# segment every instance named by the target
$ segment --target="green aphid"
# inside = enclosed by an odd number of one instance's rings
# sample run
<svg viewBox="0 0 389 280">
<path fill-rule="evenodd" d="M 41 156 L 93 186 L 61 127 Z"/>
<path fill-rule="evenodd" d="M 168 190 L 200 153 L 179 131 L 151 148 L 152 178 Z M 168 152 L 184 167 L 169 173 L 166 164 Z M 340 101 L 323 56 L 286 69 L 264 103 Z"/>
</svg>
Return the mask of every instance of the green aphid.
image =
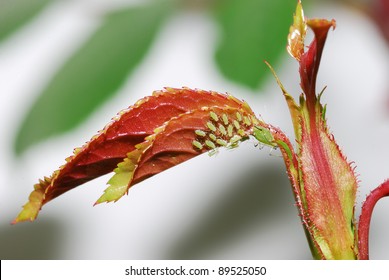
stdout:
<svg viewBox="0 0 389 280">
<path fill-rule="evenodd" d="M 234 144 L 242 139 L 242 137 L 238 135 L 234 135 L 230 140 L 230 143 L 233 144 Z"/>
<path fill-rule="evenodd" d="M 222 118 L 224 125 L 228 125 L 229 123 L 228 117 L 225 113 L 224 115 L 223 113 Z"/>
<path fill-rule="evenodd" d="M 215 113 L 211 111 L 210 113 L 210 117 L 216 122 L 220 121 L 219 120 L 219 119 L 216 113 Z"/>
<path fill-rule="evenodd" d="M 221 124 L 219 124 L 219 128 L 218 126 L 220 132 L 223 136 L 227 135 L 227 132 L 225 127 Z"/>
<path fill-rule="evenodd" d="M 192 144 L 193 146 L 198 149 L 201 150 L 203 149 L 203 145 L 199 142 L 195 140 L 192 142 Z"/>
<path fill-rule="evenodd" d="M 228 125 L 227 132 L 228 132 L 228 136 L 231 137 L 233 136 L 233 127 L 230 123 L 230 125 Z"/>
<path fill-rule="evenodd" d="M 207 124 L 206 124 L 209 129 L 214 132 L 216 132 L 217 129 L 216 129 L 215 125 L 211 122 L 207 122 Z"/>
<path fill-rule="evenodd" d="M 216 142 L 218 145 L 223 146 L 224 146 L 224 147 L 228 145 L 228 142 L 222 139 L 217 139 Z"/>
<path fill-rule="evenodd" d="M 204 137 L 206 136 L 206 132 L 205 132 L 201 130 L 195 130 L 195 133 L 197 136 Z"/>
<path fill-rule="evenodd" d="M 242 115 L 238 112 L 236 112 L 236 117 L 239 122 L 243 121 L 242 120 Z"/>
<path fill-rule="evenodd" d="M 239 128 L 238 133 L 239 135 L 243 137 L 247 135 L 246 134 L 244 130 L 240 129 Z"/>
<path fill-rule="evenodd" d="M 277 145 L 275 142 L 273 137 L 269 129 L 262 127 L 255 127 L 253 133 L 255 138 L 261 143 L 272 146 L 272 147 L 276 147 Z"/>
<path fill-rule="evenodd" d="M 244 116 L 243 121 L 244 119 L 244 124 L 248 126 L 252 126 L 250 125 L 252 124 L 250 118 L 246 116 Z"/>
<path fill-rule="evenodd" d="M 238 121 L 236 120 L 234 120 L 233 123 L 236 129 L 239 130 L 240 129 L 240 125 Z"/>
<path fill-rule="evenodd" d="M 217 137 L 213 134 L 211 133 L 210 132 L 209 137 L 212 141 L 216 141 Z"/>
<path fill-rule="evenodd" d="M 216 147 L 215 143 L 209 140 L 206 140 L 205 143 L 206 146 L 212 149 L 216 149 Z"/>
</svg>

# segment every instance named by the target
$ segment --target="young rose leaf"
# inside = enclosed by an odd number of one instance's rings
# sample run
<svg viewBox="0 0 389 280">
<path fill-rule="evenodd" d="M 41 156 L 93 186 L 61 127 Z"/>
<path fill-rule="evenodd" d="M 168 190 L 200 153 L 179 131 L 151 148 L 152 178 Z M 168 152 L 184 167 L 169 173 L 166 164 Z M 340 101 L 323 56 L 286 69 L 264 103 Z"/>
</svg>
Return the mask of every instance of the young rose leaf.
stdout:
<svg viewBox="0 0 389 280">
<path fill-rule="evenodd" d="M 304 44 L 307 27 L 306 21 L 304 15 L 303 9 L 300 0 L 299 0 L 294 17 L 293 25 L 290 28 L 288 37 L 288 41 L 287 50 L 290 55 L 299 61 L 301 56 L 304 52 Z"/>
<path fill-rule="evenodd" d="M 115 174 L 108 182 L 109 186 L 104 192 L 104 194 L 97 200 L 96 204 L 103 202 L 117 201 L 120 198 L 126 193 L 130 184 L 133 179 L 134 172 L 138 165 L 142 154 L 152 144 L 150 139 L 146 141 L 135 146 L 135 149 L 127 154 L 127 157 L 121 162 L 117 166 L 114 170 Z"/>
<path fill-rule="evenodd" d="M 128 154 L 122 163 L 121 162 L 115 170 L 115 174 L 109 182 L 110 185 L 103 195 L 96 203 L 113 201 L 117 201 L 131 186 L 139 182 L 200 154 L 221 147 L 235 147 L 239 141 L 247 139 L 252 132 L 253 124 L 257 122 L 254 117 L 249 115 L 243 110 L 227 106 L 223 107 L 214 106 L 212 107 L 206 107 L 185 113 L 173 118 L 157 129 L 154 134 L 146 138 L 146 141 L 139 145 L 136 150 Z M 233 129 L 229 135 L 228 129 L 223 129 L 223 118 L 228 120 L 229 126 Z M 254 119 L 248 124 L 243 122 L 244 117 Z M 237 120 L 237 115 L 242 116 L 242 122 Z"/>
<path fill-rule="evenodd" d="M 316 79 L 322 52 L 329 28 L 335 26 L 335 21 L 317 20 L 308 20 L 308 26 L 314 31 L 315 37 L 307 52 L 301 56 L 300 65 L 301 86 L 304 92 L 305 98 L 301 98 L 301 116 L 300 123 L 301 139 L 299 145 L 300 176 L 304 191 L 303 204 L 305 208 L 304 214 L 307 218 L 309 230 L 314 241 L 317 245 L 316 249 L 323 259 L 356 259 L 358 254 L 357 237 L 355 231 L 354 208 L 356 199 L 357 181 L 353 168 L 342 153 L 336 143 L 334 138 L 329 132 L 326 122 L 323 118 L 324 108 L 320 103 L 320 95 L 316 96 Z"/>
<path fill-rule="evenodd" d="M 151 96 L 142 99 L 126 110 L 120 112 L 118 116 L 97 135 L 82 147 L 75 150 L 74 155 L 66 159 L 67 163 L 54 172 L 50 178 L 46 178 L 35 185 L 29 201 L 14 222 L 29 220 L 34 220 L 42 206 L 50 200 L 75 187 L 104 174 L 115 171 L 115 175 L 109 182 L 109 187 L 97 203 L 112 201 L 116 201 L 134 184 L 206 151 L 222 146 L 235 147 L 239 141 L 246 139 L 252 132 L 253 126 L 259 123 L 247 103 L 241 101 L 229 95 L 199 90 L 167 88 L 163 91 L 157 91 Z"/>
<path fill-rule="evenodd" d="M 296 195 L 296 199 L 312 250 L 313 255 L 318 258 L 329 259 L 355 259 L 358 253 L 356 232 L 355 234 L 354 207 L 356 198 L 357 180 L 352 167 L 341 152 L 333 137 L 329 132 L 325 118 L 325 109 L 320 102 L 321 93 L 316 95 L 316 80 L 322 53 L 328 32 L 331 27 L 335 27 L 335 21 L 320 19 L 306 20 L 303 15 L 300 1 L 298 2 L 294 23 L 290 29 L 288 50 L 295 59 L 299 61 L 301 85 L 303 93 L 300 97 L 300 106 L 297 105 L 279 82 L 290 110 L 298 145 L 295 156 L 298 161 L 289 161 L 294 164 L 287 165 L 289 175 Z M 310 27 L 314 33 L 314 38 L 307 51 L 304 50 L 305 25 Z"/>
<path fill-rule="evenodd" d="M 166 1 L 162 3 L 154 3 L 123 9 L 106 16 L 101 26 L 89 39 L 65 64 L 55 75 L 40 95 L 24 119 L 17 136 L 15 144 L 15 152 L 20 153 L 32 145 L 51 136 L 68 131 L 83 121 L 97 108 L 112 96 L 140 62 L 147 52 L 163 22 L 172 11 Z"/>
<path fill-rule="evenodd" d="M 357 236 L 355 232 L 354 207 L 356 198 L 357 180 L 353 168 L 343 155 L 328 129 L 325 117 L 325 107 L 320 102 L 320 98 L 323 92 L 316 94 L 316 80 L 322 53 L 329 29 L 335 26 L 335 20 L 316 19 L 308 20 L 304 18 L 300 0 L 297 7 L 293 25 L 291 26 L 288 38 L 288 52 L 299 62 L 300 84 L 303 92 L 300 96 L 300 104 L 298 105 L 285 89 L 272 68 L 270 67 L 283 93 L 288 106 L 293 123 L 297 143 L 296 152 L 278 130 L 271 130 L 274 141 L 278 139 L 277 143 L 281 150 L 284 158 L 290 180 L 295 194 L 296 201 L 307 236 L 313 256 L 322 259 L 357 259 L 358 253 Z M 314 39 L 305 52 L 304 46 L 305 30 L 307 26 L 311 28 L 314 34 Z"/>
</svg>

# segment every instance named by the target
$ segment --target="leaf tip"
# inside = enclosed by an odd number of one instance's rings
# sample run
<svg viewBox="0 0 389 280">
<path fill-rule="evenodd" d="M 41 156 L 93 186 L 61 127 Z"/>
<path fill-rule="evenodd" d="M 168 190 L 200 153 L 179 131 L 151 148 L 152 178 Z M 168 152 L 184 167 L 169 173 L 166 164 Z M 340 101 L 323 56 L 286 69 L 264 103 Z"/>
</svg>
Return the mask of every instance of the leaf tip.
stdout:
<svg viewBox="0 0 389 280">
<path fill-rule="evenodd" d="M 40 179 L 38 183 L 34 185 L 34 189 L 29 196 L 29 201 L 22 207 L 22 211 L 18 215 L 10 224 L 15 224 L 21 222 L 27 221 L 31 221 L 31 222 L 35 220 L 44 203 L 46 202 L 45 199 L 47 189 L 49 188 L 52 182 L 52 177 L 45 177 L 42 179 Z"/>
<path fill-rule="evenodd" d="M 29 201 L 24 205 L 22 210 L 18 215 L 11 223 L 12 224 L 16 224 L 20 222 L 29 221 L 34 221 L 38 215 L 39 212 L 43 204 L 44 196 L 44 192 L 41 190 L 34 190 L 31 194 L 29 198 Z"/>
<path fill-rule="evenodd" d="M 116 203 L 120 198 L 126 194 L 128 194 L 127 185 L 124 189 L 122 186 L 119 190 L 117 189 L 113 189 L 112 185 L 111 187 L 110 185 L 105 191 L 103 195 L 99 196 L 101 197 L 92 205 L 95 206 L 104 203 L 109 203 L 111 202 Z"/>
<path fill-rule="evenodd" d="M 299 0 L 296 9 L 293 20 L 293 24 L 291 26 L 289 31 L 288 40 L 287 50 L 290 55 L 299 62 L 301 57 L 304 52 L 304 41 L 307 29 L 307 22 L 305 18 L 303 8 L 300 0 Z"/>
</svg>

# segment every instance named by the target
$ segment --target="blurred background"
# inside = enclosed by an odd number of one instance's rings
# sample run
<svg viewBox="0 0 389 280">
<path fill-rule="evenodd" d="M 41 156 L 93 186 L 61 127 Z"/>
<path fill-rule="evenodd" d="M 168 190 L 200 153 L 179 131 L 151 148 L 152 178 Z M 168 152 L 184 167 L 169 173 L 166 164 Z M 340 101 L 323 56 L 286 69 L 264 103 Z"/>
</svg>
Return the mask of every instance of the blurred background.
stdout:
<svg viewBox="0 0 389 280">
<path fill-rule="evenodd" d="M 287 107 L 273 77 L 263 63 L 265 59 L 272 64 L 287 89 L 295 98 L 300 94 L 297 63 L 285 53 L 286 40 L 296 0 L 210 0 L 110 0 L 0 0 L 0 164 L 0 259 L 311 259 L 282 159 L 267 148 L 261 150 L 250 140 L 231 152 L 222 150 L 215 156 L 202 155 L 136 185 L 116 203 L 92 206 L 104 190 L 111 173 L 83 185 L 46 204 L 35 222 L 10 226 L 38 179 L 51 174 L 77 146 L 81 146 L 121 110 L 164 86 L 197 88 L 233 93 L 237 98 L 245 99 L 264 120 L 278 126 L 293 138 L 293 132 Z M 387 0 L 334 1 L 304 0 L 303 4 L 308 17 L 336 18 L 338 28 L 329 34 L 318 79 L 318 90 L 328 85 L 323 100 L 327 105 L 328 123 L 338 143 L 350 161 L 354 161 L 360 182 L 356 212 L 358 218 L 361 203 L 369 192 L 389 177 L 389 150 L 386 145 L 389 134 L 389 5 Z M 384 199 L 376 205 L 371 228 L 371 259 L 389 259 L 389 246 L 385 240 L 389 233 L 389 200 Z"/>
</svg>

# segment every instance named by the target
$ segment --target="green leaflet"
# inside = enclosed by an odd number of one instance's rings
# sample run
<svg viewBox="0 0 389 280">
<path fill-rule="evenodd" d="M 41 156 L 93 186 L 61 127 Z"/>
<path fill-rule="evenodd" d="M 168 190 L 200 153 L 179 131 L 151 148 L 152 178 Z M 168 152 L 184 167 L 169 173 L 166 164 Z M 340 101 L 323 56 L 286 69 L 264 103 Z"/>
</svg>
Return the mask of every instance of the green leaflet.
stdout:
<svg viewBox="0 0 389 280">
<path fill-rule="evenodd" d="M 23 221 L 27 220 L 32 221 L 36 218 L 42 206 L 42 205 L 44 198 L 46 189 L 51 183 L 51 178 L 47 177 L 43 178 L 45 179 L 39 181 L 39 183 L 34 185 L 34 191 L 30 194 L 28 202 L 23 206 L 23 209 L 18 216 L 12 223 L 13 224 L 20 222 L 18 221 Z"/>
<path fill-rule="evenodd" d="M 293 12 L 295 7 L 296 1 L 275 0 L 242 0 L 238 1 L 234 0 L 217 1 L 215 17 L 220 26 L 221 32 L 221 38 L 216 53 L 216 61 L 222 73 L 229 79 L 253 89 L 258 88 L 264 77 L 269 72 L 264 63 L 265 59 L 273 64 L 275 63 L 284 51 L 285 45 L 285 37 L 287 36 L 290 23 L 290 16 Z"/>
<path fill-rule="evenodd" d="M 17 29 L 22 26 L 41 11 L 48 3 L 53 1 L 47 0 L 0 0 L 0 40 L 4 39 Z"/>
<path fill-rule="evenodd" d="M 15 146 L 16 153 L 20 153 L 33 144 L 52 136 L 70 130 L 87 118 L 94 110 L 112 96 L 126 79 L 129 74 L 139 63 L 145 55 L 162 23 L 172 10 L 166 1 L 158 1 L 147 5 L 132 7 L 113 13 L 107 16 L 102 25 L 91 37 L 66 63 L 53 78 L 41 94 L 25 118 L 18 133 Z"/>
<path fill-rule="evenodd" d="M 127 158 L 124 159 L 123 162 L 119 163 L 117 168 L 114 170 L 115 174 L 108 182 L 109 187 L 105 190 L 103 195 L 96 201 L 95 205 L 104 202 L 115 202 L 121 198 L 127 191 L 133 179 L 134 173 L 137 167 L 142 155 L 147 148 L 149 148 L 153 140 L 153 136 L 144 142 L 137 145 L 135 150 L 127 154 Z"/>
</svg>

